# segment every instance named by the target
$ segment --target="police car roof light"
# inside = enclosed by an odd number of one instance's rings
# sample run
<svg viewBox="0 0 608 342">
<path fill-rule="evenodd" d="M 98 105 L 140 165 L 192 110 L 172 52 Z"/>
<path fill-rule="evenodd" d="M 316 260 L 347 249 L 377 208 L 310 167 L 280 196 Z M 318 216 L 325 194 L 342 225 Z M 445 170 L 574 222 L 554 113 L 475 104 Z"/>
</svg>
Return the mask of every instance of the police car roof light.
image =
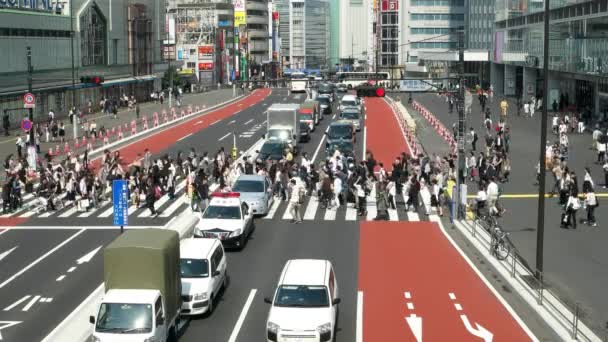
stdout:
<svg viewBox="0 0 608 342">
<path fill-rule="evenodd" d="M 210 196 L 214 197 L 229 198 L 236 198 L 240 197 L 240 193 L 238 192 L 215 192 Z"/>
</svg>

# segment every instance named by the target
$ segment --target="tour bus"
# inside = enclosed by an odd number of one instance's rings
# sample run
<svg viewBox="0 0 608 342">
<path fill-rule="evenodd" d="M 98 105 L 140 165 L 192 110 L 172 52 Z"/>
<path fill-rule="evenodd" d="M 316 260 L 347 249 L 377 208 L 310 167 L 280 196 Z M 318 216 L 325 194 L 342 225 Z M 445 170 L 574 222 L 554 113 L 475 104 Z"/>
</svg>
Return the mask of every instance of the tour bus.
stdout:
<svg viewBox="0 0 608 342">
<path fill-rule="evenodd" d="M 389 80 L 389 73 L 387 72 L 337 72 L 336 76 L 337 76 L 339 83 L 342 83 L 346 85 L 348 89 L 353 89 L 359 85 L 366 83 L 384 82 Z"/>
<path fill-rule="evenodd" d="M 291 92 L 304 92 L 306 91 L 306 87 L 308 80 L 305 73 L 301 72 L 293 72 L 290 77 L 291 81 L 290 84 L 290 88 Z"/>
</svg>

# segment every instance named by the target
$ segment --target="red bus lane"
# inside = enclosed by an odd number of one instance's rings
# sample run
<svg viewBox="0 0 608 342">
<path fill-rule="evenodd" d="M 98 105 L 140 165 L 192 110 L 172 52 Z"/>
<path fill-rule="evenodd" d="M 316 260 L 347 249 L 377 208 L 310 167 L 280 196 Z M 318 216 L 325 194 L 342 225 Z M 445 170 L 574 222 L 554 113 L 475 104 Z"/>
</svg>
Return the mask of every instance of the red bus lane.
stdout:
<svg viewBox="0 0 608 342">
<path fill-rule="evenodd" d="M 382 162 L 386 170 L 390 172 L 392 163 L 395 159 L 398 156 L 403 152 L 410 154 L 406 141 L 402 133 L 398 122 L 392 109 L 383 98 L 371 97 L 364 98 L 366 110 L 365 126 L 366 128 L 366 150 L 372 153 L 375 159 L 378 163 Z"/>
<path fill-rule="evenodd" d="M 145 137 L 126 144 L 125 146 L 109 150 L 113 151 L 120 151 L 123 167 L 125 167 L 135 161 L 139 153 L 143 156 L 145 148 L 148 148 L 152 154 L 156 154 L 164 150 L 181 138 L 187 135 L 198 132 L 212 125 L 217 122 L 227 118 L 242 110 L 260 102 L 273 92 L 269 89 L 258 89 L 248 96 L 235 102 L 201 115 L 197 115 L 173 126 L 169 127 Z M 0 218 L 0 227 L 12 227 L 26 222 L 28 218 L 14 217 Z M 98 157 L 91 161 L 91 165 L 94 169 L 98 168 L 101 162 L 101 157 Z"/>
<path fill-rule="evenodd" d="M 445 236 L 435 222 L 380 222 L 364 221 L 360 223 L 359 289 L 363 294 L 363 342 L 384 341 L 525 341 L 535 340 L 526 327 L 511 312 L 469 265 Z"/>
</svg>

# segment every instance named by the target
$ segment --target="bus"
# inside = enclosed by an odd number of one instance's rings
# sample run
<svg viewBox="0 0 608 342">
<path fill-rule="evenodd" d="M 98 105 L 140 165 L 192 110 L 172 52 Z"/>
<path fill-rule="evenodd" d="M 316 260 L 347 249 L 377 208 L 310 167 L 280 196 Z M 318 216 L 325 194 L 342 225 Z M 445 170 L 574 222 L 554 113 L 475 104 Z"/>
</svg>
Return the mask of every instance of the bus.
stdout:
<svg viewBox="0 0 608 342">
<path fill-rule="evenodd" d="M 291 80 L 290 85 L 290 91 L 293 92 L 306 92 L 306 88 L 308 80 L 308 79 L 305 73 L 301 72 L 293 72 L 290 77 Z"/>
<path fill-rule="evenodd" d="M 366 83 L 374 84 L 378 82 L 388 81 L 390 77 L 388 72 L 337 72 L 336 75 L 338 79 L 339 83 L 343 83 L 346 84 L 348 89 L 352 89 L 359 85 Z"/>
</svg>

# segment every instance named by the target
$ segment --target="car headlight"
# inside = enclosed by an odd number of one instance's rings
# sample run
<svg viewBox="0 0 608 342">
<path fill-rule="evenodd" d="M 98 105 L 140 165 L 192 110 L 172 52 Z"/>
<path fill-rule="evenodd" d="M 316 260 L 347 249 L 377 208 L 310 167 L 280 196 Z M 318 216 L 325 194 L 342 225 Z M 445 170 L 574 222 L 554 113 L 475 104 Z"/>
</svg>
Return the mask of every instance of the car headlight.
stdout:
<svg viewBox="0 0 608 342">
<path fill-rule="evenodd" d="M 269 321 L 267 324 L 267 330 L 272 333 L 277 334 L 280 328 L 279 325 L 278 325 L 274 323 Z"/>
<path fill-rule="evenodd" d="M 193 297 L 193 300 L 196 301 L 207 300 L 208 298 L 208 294 L 205 292 L 197 294 L 196 293 Z"/>
<path fill-rule="evenodd" d="M 239 236 L 242 232 L 242 230 L 241 229 L 237 229 L 231 233 L 230 236 L 232 237 Z"/>
<path fill-rule="evenodd" d="M 331 331 L 331 323 L 329 322 L 324 324 L 323 324 L 317 327 L 317 331 L 321 334 L 327 333 Z"/>
</svg>

